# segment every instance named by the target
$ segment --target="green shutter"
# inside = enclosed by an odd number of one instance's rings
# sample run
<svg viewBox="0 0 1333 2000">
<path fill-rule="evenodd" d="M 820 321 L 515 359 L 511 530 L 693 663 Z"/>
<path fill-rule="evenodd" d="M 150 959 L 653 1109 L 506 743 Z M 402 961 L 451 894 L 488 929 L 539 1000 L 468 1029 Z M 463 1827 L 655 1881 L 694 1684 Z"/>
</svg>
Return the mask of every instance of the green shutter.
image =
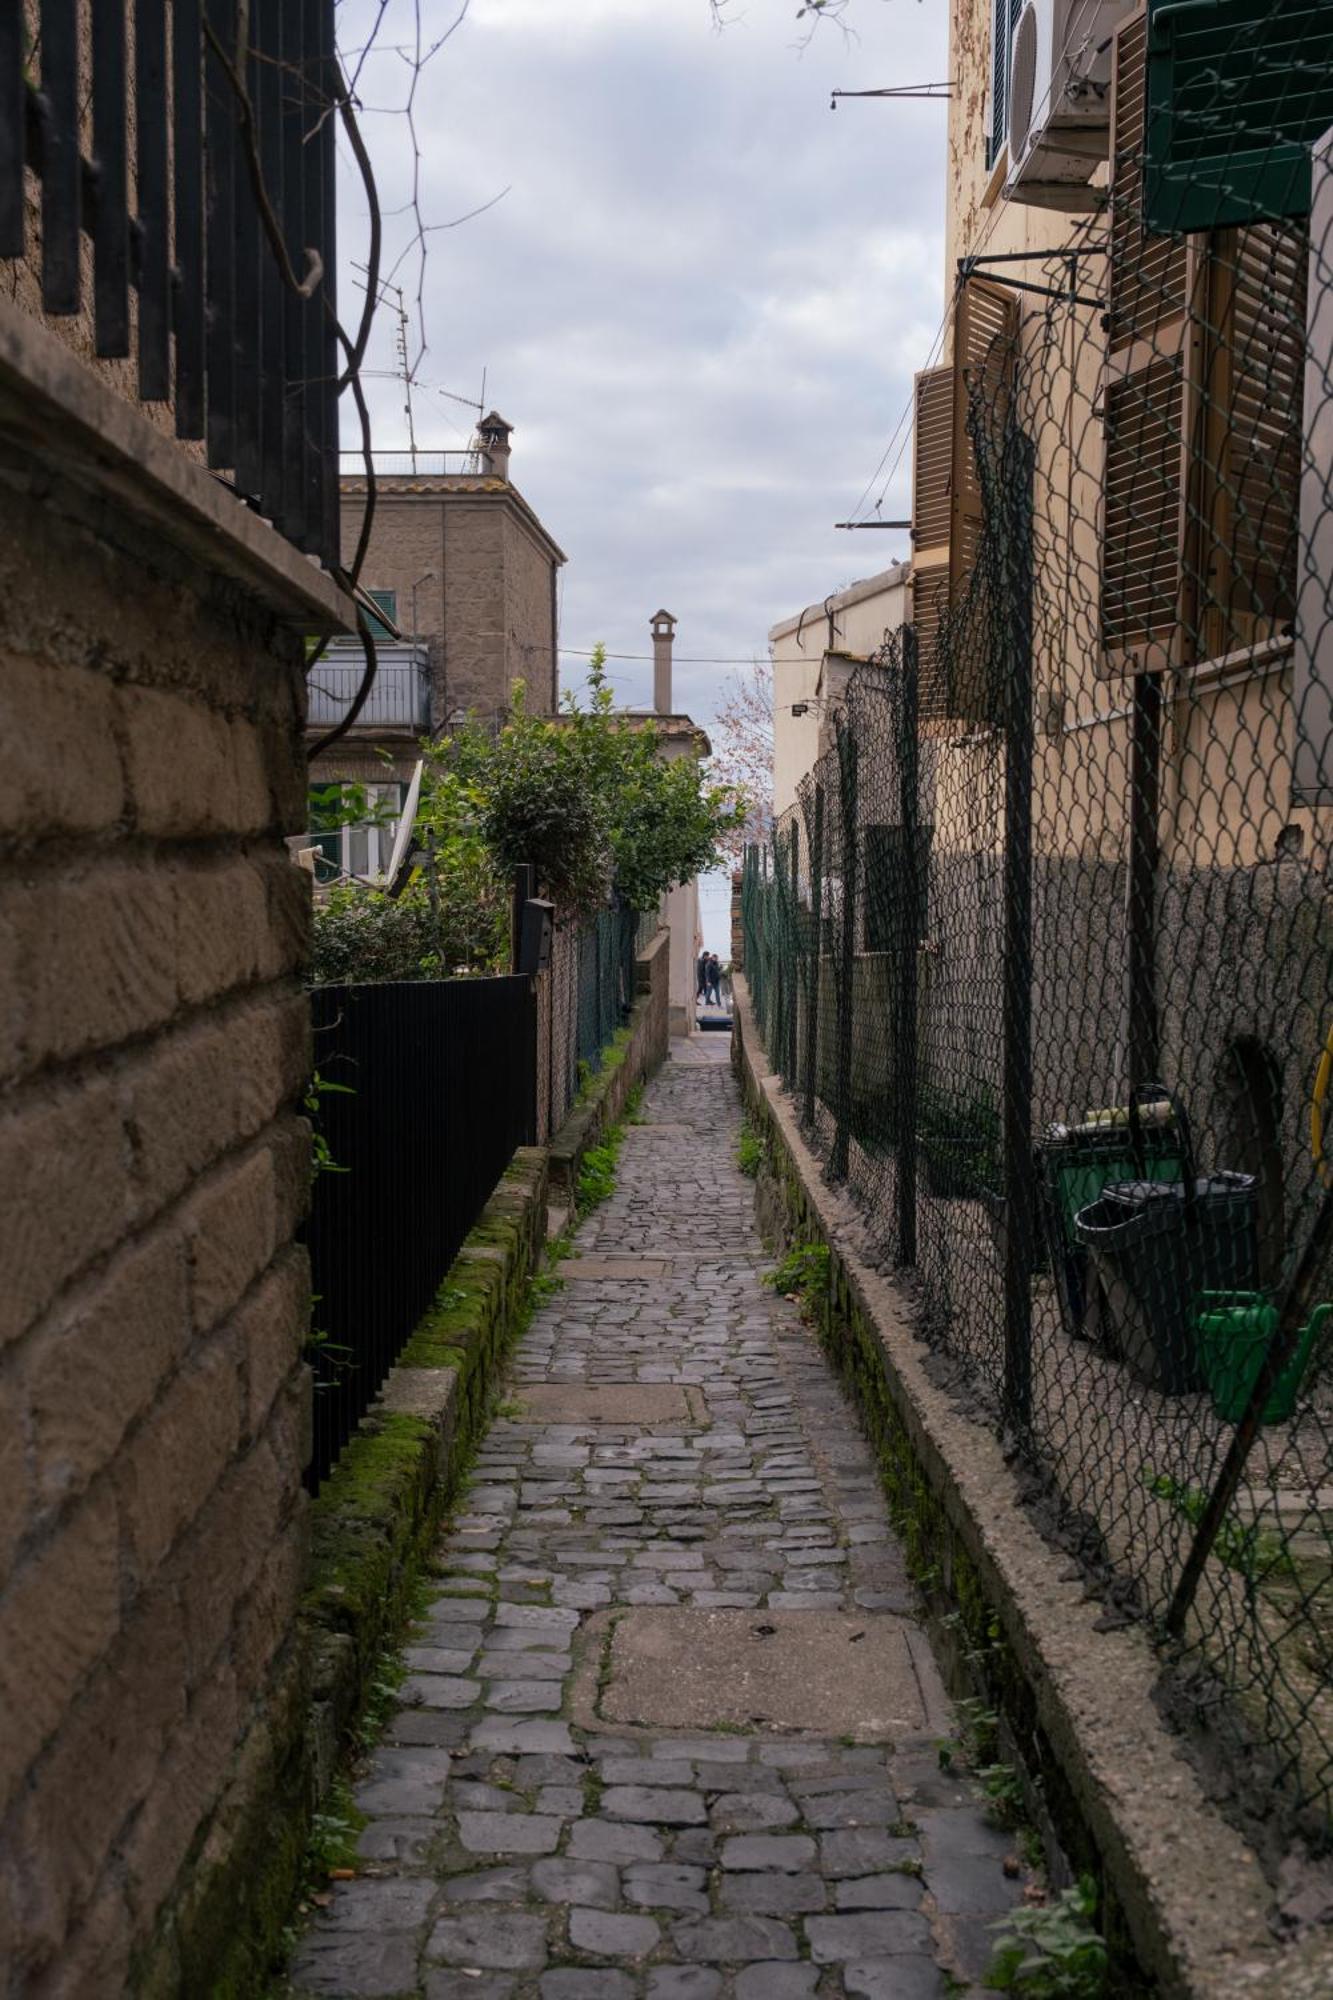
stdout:
<svg viewBox="0 0 1333 2000">
<path fill-rule="evenodd" d="M 1144 205 L 1146 227 L 1155 232 L 1194 231 L 1309 214 L 1311 188 L 1310 145 L 1333 124 L 1333 0 L 1149 0 Z"/>
<path fill-rule="evenodd" d="M 397 591 L 390 589 L 367 589 L 366 594 L 395 626 L 397 625 Z M 373 615 L 368 613 L 367 620 L 375 640 L 393 643 L 390 628 Z"/>
</svg>

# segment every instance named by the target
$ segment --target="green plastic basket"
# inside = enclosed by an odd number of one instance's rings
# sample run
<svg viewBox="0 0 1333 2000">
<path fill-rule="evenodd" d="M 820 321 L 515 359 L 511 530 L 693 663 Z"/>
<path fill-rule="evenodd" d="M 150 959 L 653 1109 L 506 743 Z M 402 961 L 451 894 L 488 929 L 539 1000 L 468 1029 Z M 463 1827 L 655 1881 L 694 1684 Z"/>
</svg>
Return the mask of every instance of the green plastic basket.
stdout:
<svg viewBox="0 0 1333 2000">
<path fill-rule="evenodd" d="M 1256 1379 L 1278 1323 L 1277 1308 L 1261 1294 L 1252 1292 L 1202 1292 L 1196 1324 L 1199 1353 L 1216 1412 L 1225 1421 L 1238 1423 L 1245 1411 Z M 1262 1421 L 1269 1424 L 1286 1422 L 1291 1417 L 1305 1372 L 1333 1305 L 1325 1303 L 1316 1307 L 1298 1339 L 1292 1358 L 1278 1377 L 1264 1410 Z"/>
</svg>

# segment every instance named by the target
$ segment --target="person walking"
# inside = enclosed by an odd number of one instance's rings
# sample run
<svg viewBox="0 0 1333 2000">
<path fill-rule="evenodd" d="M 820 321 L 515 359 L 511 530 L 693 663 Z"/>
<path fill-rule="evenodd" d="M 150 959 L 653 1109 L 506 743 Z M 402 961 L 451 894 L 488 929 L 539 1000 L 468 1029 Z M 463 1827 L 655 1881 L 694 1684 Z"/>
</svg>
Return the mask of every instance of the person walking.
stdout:
<svg viewBox="0 0 1333 2000">
<path fill-rule="evenodd" d="M 711 1003 L 721 1008 L 720 979 L 720 963 L 716 953 L 709 955 L 707 969 L 706 1005 L 711 999 Z"/>
<path fill-rule="evenodd" d="M 697 977 L 696 996 L 697 1002 L 707 1004 L 709 954 L 705 947 L 700 953 L 697 962 Z"/>
</svg>

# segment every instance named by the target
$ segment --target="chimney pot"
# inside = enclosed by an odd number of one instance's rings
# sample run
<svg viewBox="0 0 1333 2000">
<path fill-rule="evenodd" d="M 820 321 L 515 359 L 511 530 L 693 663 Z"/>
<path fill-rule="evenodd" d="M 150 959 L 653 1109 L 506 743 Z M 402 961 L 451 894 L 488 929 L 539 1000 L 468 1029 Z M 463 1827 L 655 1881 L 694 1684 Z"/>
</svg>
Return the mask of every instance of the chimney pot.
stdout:
<svg viewBox="0 0 1333 2000">
<path fill-rule="evenodd" d="M 658 715 L 672 714 L 672 662 L 674 631 L 677 622 L 673 615 L 664 610 L 660 610 L 651 617 L 650 626 L 653 642 L 654 696 L 653 707 Z"/>
<path fill-rule="evenodd" d="M 477 428 L 487 471 L 491 476 L 507 481 L 509 477 L 509 465 L 511 453 L 510 442 L 513 427 L 497 412 L 493 410 L 479 421 Z"/>
</svg>

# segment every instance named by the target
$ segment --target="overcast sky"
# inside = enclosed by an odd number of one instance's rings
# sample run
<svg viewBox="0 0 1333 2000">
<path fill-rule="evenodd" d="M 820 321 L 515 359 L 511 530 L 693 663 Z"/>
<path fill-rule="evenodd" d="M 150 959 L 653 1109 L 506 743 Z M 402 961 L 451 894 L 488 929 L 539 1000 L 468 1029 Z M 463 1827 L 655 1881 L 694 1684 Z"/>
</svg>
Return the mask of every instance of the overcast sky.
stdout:
<svg viewBox="0 0 1333 2000">
<path fill-rule="evenodd" d="M 850 0 L 851 40 L 826 22 L 801 51 L 795 0 L 734 0 L 726 32 L 714 32 L 707 0 L 472 0 L 465 20 L 423 74 L 416 101 L 423 220 L 439 225 L 509 190 L 486 214 L 430 238 L 425 287 L 426 353 L 414 402 L 420 444 L 462 446 L 473 414 L 429 385 L 485 398 L 514 424 L 512 477 L 564 550 L 561 643 L 646 654 L 648 616 L 661 604 L 678 616 L 677 655 L 741 659 L 761 650 L 774 621 L 906 552 L 904 536 L 833 531 L 855 506 L 900 416 L 938 325 L 942 294 L 944 104 L 862 101 L 829 110 L 830 89 L 921 83 L 945 76 L 945 0 Z M 369 60 L 359 83 L 384 209 L 406 202 L 411 149 L 402 116 L 376 116 L 369 106 L 402 104 L 406 66 L 388 51 Z M 727 667 L 679 665 L 675 704 L 708 723 Z M 371 382 L 378 444 L 406 441 L 397 387 Z M 650 699 L 650 666 L 612 663 L 626 704 Z M 415 22 L 410 0 L 389 0 L 380 36 L 401 42 Z M 343 187 L 344 254 L 356 254 L 360 203 L 350 176 Z M 339 12 L 345 47 L 379 0 L 351 0 Z M 909 450 L 883 504 L 888 518 L 905 513 Z M 426 34 L 448 27 L 457 6 L 420 0 Z M 392 368 L 392 323 L 382 314 L 375 367 Z M 387 223 L 391 251 L 404 243 L 403 218 Z M 583 662 L 567 658 L 561 679 L 578 679 Z M 400 276 L 415 291 L 412 259 Z"/>
</svg>

